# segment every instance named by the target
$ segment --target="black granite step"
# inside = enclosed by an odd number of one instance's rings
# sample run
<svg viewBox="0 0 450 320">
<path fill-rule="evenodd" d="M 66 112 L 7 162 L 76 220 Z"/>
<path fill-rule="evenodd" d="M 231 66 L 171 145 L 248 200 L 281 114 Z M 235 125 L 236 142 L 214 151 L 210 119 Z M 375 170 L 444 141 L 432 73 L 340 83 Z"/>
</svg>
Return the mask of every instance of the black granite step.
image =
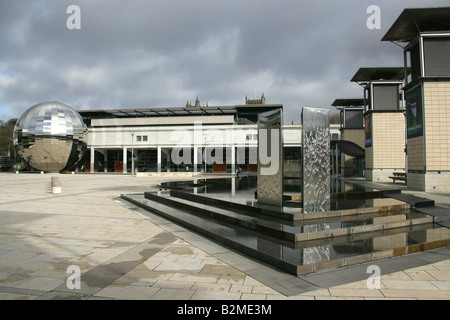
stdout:
<svg viewBox="0 0 450 320">
<path fill-rule="evenodd" d="M 412 195 L 401 193 L 390 193 L 385 195 L 388 197 L 393 198 L 404 202 L 409 203 L 412 208 L 426 207 L 430 207 L 435 205 L 435 204 L 434 200 L 426 199 L 428 198 L 419 197 Z"/>
<path fill-rule="evenodd" d="M 315 219 L 306 219 L 293 221 L 267 216 L 263 216 L 242 210 L 237 212 L 198 202 L 200 198 L 196 197 L 192 197 L 188 194 L 171 191 L 172 192 L 145 193 L 145 198 L 182 210 L 201 217 L 209 217 L 245 228 L 251 229 L 279 239 L 296 242 L 344 235 L 402 227 L 413 224 L 428 223 L 432 222 L 432 218 L 424 214 L 409 209 L 405 210 L 391 211 L 382 211 L 364 214 L 343 216 L 333 216 L 325 218 Z M 326 230 L 320 230 L 320 226 L 324 224 L 328 226 Z"/>
<path fill-rule="evenodd" d="M 264 234 L 264 233 L 209 216 L 198 216 L 179 207 L 159 202 L 162 198 L 146 199 L 142 193 L 138 195 L 122 195 L 123 198 L 136 204 L 151 212 L 161 215 L 171 220 L 251 257 L 268 264 L 294 274 L 299 274 L 317 271 L 323 269 L 340 267 L 349 265 L 432 248 L 450 244 L 450 230 L 433 223 L 412 224 L 402 227 L 379 230 L 369 230 L 365 232 L 298 242 L 289 241 Z M 309 233 L 319 232 L 331 228 L 327 223 L 307 227 Z M 432 240 L 428 241 L 428 235 Z"/>
</svg>

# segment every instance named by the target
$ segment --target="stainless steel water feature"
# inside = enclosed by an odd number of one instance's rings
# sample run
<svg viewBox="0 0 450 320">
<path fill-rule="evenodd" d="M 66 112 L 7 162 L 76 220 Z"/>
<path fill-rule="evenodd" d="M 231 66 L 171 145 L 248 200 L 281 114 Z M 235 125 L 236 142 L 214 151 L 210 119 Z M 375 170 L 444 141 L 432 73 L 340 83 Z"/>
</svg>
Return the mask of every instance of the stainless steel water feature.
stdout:
<svg viewBox="0 0 450 320">
<path fill-rule="evenodd" d="M 303 185 L 302 189 L 303 213 L 330 211 L 330 141 L 329 118 L 329 110 L 322 108 L 303 107 L 302 114 L 302 146 L 303 168 Z"/>
<path fill-rule="evenodd" d="M 80 115 L 70 107 L 64 104 L 57 102 L 46 102 L 35 105 L 24 112 L 17 122 L 14 131 L 14 142 L 16 149 L 23 160 L 35 169 L 47 172 L 59 172 L 63 170 L 69 169 L 77 164 L 82 158 L 86 149 L 86 127 Z"/>
<path fill-rule="evenodd" d="M 303 186 L 304 204 L 299 201 L 301 190 L 284 189 L 285 193 L 283 199 L 283 190 L 276 184 L 280 181 L 277 173 L 264 175 L 259 173 L 257 177 L 249 172 L 230 178 L 197 179 L 193 181 L 174 181 L 160 184 L 160 190 L 120 196 L 153 214 L 161 215 L 237 251 L 270 265 L 296 275 L 349 266 L 396 256 L 450 245 L 450 229 L 433 222 L 433 217 L 412 209 L 410 204 L 388 197 L 401 190 L 377 190 L 342 180 L 331 183 L 330 173 L 328 111 L 321 109 L 304 108 L 302 115 L 304 130 L 303 135 L 304 165 L 305 169 L 303 177 L 306 181 Z M 279 112 L 262 116 L 259 129 L 270 129 L 274 123 L 269 120 L 278 118 Z M 276 192 L 282 205 L 268 205 L 261 202 L 261 192 L 268 192 L 267 198 L 272 199 L 271 195 Z M 274 138 L 266 146 L 268 150 L 262 150 L 259 155 L 271 156 L 271 160 L 275 162 Z M 330 195 L 332 184 L 336 187 Z M 269 161 L 263 161 L 267 168 Z M 263 179 L 263 185 L 257 179 Z M 258 196 L 255 201 L 255 190 Z M 259 139 L 263 138 L 260 131 Z"/>
<path fill-rule="evenodd" d="M 257 199 L 259 203 L 264 204 L 282 207 L 283 203 L 283 161 L 282 138 L 282 109 L 278 109 L 267 112 L 258 114 L 258 139 L 257 184 Z"/>
<path fill-rule="evenodd" d="M 324 212 L 330 210 L 330 141 L 329 118 L 329 109 L 304 107 L 302 111 L 302 146 L 303 168 L 303 182 L 302 191 L 303 211 L 305 214 L 317 212 Z M 303 258 L 306 263 L 311 264 L 321 262 L 329 261 L 331 254 L 329 245 L 324 245 L 307 248 L 303 251 Z M 327 223 L 305 226 L 305 232 L 327 232 L 331 229 Z"/>
</svg>

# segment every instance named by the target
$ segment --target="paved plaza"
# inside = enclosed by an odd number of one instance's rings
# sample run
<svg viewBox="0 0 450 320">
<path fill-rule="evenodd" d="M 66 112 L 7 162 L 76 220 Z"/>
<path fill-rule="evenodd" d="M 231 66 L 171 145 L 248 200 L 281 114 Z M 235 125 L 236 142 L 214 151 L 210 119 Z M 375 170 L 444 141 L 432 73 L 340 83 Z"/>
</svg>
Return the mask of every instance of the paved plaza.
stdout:
<svg viewBox="0 0 450 320">
<path fill-rule="evenodd" d="M 446 247 L 423 252 L 376 261 L 381 274 L 379 283 L 371 282 L 376 288 L 369 288 L 367 279 L 372 275 L 367 272 L 370 263 L 296 277 L 274 269 L 229 249 L 121 199 L 119 195 L 155 190 L 155 186 L 162 181 L 186 179 L 186 177 L 150 177 L 140 178 L 129 175 L 115 174 L 73 174 L 0 173 L 0 300 L 25 299 L 116 299 L 189 300 L 266 300 L 297 299 L 302 300 L 325 299 L 450 299 L 450 248 Z M 437 205 L 450 210 L 450 194 L 413 193 L 434 199 Z M 60 194 L 51 194 L 51 176 L 58 176 L 63 190 Z"/>
</svg>

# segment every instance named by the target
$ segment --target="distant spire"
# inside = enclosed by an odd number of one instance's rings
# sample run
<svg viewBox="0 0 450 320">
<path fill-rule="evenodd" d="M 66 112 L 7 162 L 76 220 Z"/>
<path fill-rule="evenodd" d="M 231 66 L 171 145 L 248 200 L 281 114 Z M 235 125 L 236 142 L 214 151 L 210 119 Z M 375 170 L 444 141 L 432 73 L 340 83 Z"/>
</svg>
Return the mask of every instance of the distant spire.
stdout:
<svg viewBox="0 0 450 320">
<path fill-rule="evenodd" d="M 246 94 L 245 103 L 247 105 L 264 105 L 266 103 L 266 99 L 265 98 L 264 93 L 263 93 L 260 99 L 248 99 L 247 95 Z"/>
</svg>

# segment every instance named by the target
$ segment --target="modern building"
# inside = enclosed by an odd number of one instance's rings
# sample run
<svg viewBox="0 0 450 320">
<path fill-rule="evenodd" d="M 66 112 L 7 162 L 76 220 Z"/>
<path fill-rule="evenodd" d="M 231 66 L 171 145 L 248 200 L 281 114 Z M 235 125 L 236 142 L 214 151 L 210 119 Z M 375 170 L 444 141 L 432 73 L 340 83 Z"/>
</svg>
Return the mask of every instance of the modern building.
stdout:
<svg viewBox="0 0 450 320">
<path fill-rule="evenodd" d="M 378 67 L 376 68 L 361 68 L 356 72 L 351 81 L 360 84 L 364 89 L 364 111 L 363 115 L 364 119 L 365 139 L 365 176 L 367 181 L 380 182 L 386 182 L 393 181 L 389 178 L 395 173 L 405 173 L 405 118 L 404 114 L 402 89 L 405 70 L 401 67 Z"/>
<path fill-rule="evenodd" d="M 450 192 L 450 53 L 450 7 L 435 8 L 405 9 L 384 36 L 381 41 L 390 41 L 397 44 L 403 48 L 405 85 L 404 90 L 406 103 L 407 135 L 407 182 L 408 188 L 424 191 Z M 406 77 L 408 67 L 412 72 Z"/>
<path fill-rule="evenodd" d="M 364 177 L 365 161 L 365 139 L 364 120 L 363 116 L 364 110 L 364 99 L 336 99 L 332 104 L 340 113 L 340 125 L 341 139 L 356 145 L 354 146 L 355 152 L 351 153 L 347 152 L 347 154 L 342 152 L 340 154 L 341 168 L 340 172 L 343 177 Z"/>
<path fill-rule="evenodd" d="M 234 173 L 238 170 L 256 172 L 258 132 L 257 125 L 257 114 L 284 107 L 280 104 L 266 104 L 264 95 L 259 99 L 250 100 L 246 98 L 244 105 L 220 106 L 201 105 L 198 98 L 193 106 L 188 100 L 185 107 L 166 107 L 131 109 L 80 110 L 79 112 L 88 128 L 88 153 L 84 170 L 91 172 L 118 172 L 125 173 L 134 171 L 141 176 L 145 175 L 175 173 L 199 174 L 204 173 Z M 285 165 L 284 166 L 285 174 L 289 176 L 297 175 L 300 171 L 301 147 L 301 125 L 283 125 L 283 145 Z M 339 125 L 331 125 L 332 139 L 340 139 Z"/>
</svg>

